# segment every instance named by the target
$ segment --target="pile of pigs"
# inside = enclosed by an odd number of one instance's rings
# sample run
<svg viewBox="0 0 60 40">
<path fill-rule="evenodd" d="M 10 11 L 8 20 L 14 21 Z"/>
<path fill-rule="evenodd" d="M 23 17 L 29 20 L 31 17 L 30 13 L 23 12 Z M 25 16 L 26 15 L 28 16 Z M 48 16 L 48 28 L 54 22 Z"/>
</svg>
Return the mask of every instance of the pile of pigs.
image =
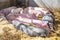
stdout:
<svg viewBox="0 0 60 40">
<path fill-rule="evenodd" d="M 53 13 L 48 10 L 44 8 L 36 7 L 28 7 L 23 9 L 23 8 L 12 7 L 8 7 L 10 8 L 7 8 L 0 10 L 0 17 L 4 17 L 3 18 L 5 17 L 8 21 L 9 23 L 13 24 L 16 29 L 20 30 L 26 34 L 30 36 L 48 36 L 54 29 L 55 31 L 55 25 L 54 27 L 55 21 Z M 42 16 L 42 20 L 40 20 L 39 21 L 38 16 Z"/>
</svg>

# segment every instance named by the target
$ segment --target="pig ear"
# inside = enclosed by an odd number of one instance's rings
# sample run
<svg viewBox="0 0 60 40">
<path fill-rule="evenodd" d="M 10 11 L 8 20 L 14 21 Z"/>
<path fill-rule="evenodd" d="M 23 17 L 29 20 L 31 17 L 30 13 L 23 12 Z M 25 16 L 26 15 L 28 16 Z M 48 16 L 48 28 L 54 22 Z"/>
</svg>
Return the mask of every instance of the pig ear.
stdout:
<svg viewBox="0 0 60 40">
<path fill-rule="evenodd" d="M 49 27 L 48 23 L 44 23 L 43 25 L 42 23 L 42 27 L 45 29 L 49 29 Z"/>
<path fill-rule="evenodd" d="M 46 24 L 48 23 L 46 23 L 42 24 L 43 27 L 48 25 Z"/>
</svg>

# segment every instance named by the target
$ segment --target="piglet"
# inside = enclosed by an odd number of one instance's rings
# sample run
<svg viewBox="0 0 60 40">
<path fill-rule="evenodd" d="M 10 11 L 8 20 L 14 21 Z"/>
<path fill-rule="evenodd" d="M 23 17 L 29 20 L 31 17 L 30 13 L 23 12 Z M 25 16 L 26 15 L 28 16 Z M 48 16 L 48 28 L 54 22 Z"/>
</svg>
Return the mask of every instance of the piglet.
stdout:
<svg viewBox="0 0 60 40">
<path fill-rule="evenodd" d="M 26 34 L 30 35 L 31 36 L 47 36 L 47 31 L 41 28 L 37 28 L 32 26 L 28 26 L 23 24 L 20 24 L 20 30 L 21 30 Z"/>
<path fill-rule="evenodd" d="M 12 8 L 11 13 L 15 13 L 22 14 L 23 13 L 23 9 L 21 8 L 15 8 L 17 9 L 13 9 Z"/>
<path fill-rule="evenodd" d="M 29 26 L 22 23 L 16 20 L 12 21 L 12 24 L 19 30 L 20 30 L 26 34 L 30 36 L 43 36 L 41 37 L 46 36 L 47 36 L 48 32 L 47 30 L 40 28 L 32 26 Z M 16 23 L 17 23 L 17 24 L 16 25 Z"/>
<path fill-rule="evenodd" d="M 42 19 L 42 21 L 47 22 L 48 22 L 48 24 L 51 30 L 54 30 L 55 29 L 54 24 L 55 20 L 53 15 L 50 13 L 48 14 L 46 14 Z"/>
<path fill-rule="evenodd" d="M 1 10 L 0 11 L 2 13 L 6 16 L 10 13 L 12 9 L 16 9 L 17 8 L 13 6 L 13 7 L 6 8 Z"/>
</svg>

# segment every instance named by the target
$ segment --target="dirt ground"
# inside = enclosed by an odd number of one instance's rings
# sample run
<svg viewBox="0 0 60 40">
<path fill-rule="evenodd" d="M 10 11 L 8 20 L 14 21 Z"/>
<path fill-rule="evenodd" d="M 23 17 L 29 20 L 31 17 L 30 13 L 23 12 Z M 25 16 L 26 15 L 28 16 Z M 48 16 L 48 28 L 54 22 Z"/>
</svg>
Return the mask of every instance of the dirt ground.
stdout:
<svg viewBox="0 0 60 40">
<path fill-rule="evenodd" d="M 21 32 L 20 30 L 16 30 L 12 24 L 10 24 L 7 20 L 2 20 L 2 18 L 0 18 L 0 40 L 20 40 L 21 39 L 21 40 L 60 40 L 60 12 L 54 12 L 54 15 L 55 15 L 55 22 L 56 24 L 55 24 L 55 27 L 56 27 L 55 33 L 52 33 L 49 35 L 49 37 L 46 37 L 44 38 L 44 37 L 31 37 Z M 2 21 L 1 20 L 2 20 Z"/>
</svg>

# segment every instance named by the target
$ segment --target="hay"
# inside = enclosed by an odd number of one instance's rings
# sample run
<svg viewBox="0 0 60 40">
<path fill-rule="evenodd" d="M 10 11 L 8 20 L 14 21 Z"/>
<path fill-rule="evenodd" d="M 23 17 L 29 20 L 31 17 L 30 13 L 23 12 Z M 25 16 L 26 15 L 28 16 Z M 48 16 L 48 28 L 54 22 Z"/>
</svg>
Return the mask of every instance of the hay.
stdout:
<svg viewBox="0 0 60 40">
<path fill-rule="evenodd" d="M 22 38 L 20 37 L 20 32 L 14 28 L 14 26 L 12 24 L 8 23 L 8 21 L 6 19 L 3 20 L 0 18 L 1 20 L 0 20 L 0 40 L 20 40 Z M 1 20 L 2 20 L 2 21 Z"/>
</svg>

